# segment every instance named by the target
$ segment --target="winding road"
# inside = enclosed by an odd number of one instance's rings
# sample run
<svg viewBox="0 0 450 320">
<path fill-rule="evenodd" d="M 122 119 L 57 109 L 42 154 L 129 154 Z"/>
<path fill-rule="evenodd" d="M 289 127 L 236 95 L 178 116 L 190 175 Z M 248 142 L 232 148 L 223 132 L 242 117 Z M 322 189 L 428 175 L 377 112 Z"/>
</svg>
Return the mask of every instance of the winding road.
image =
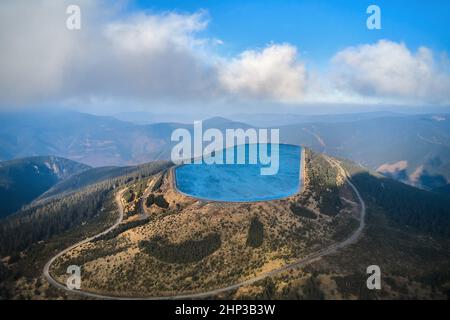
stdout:
<svg viewBox="0 0 450 320">
<path fill-rule="evenodd" d="M 72 292 L 81 293 L 83 291 L 67 289 L 67 286 L 56 281 L 50 274 L 49 270 L 52 263 L 57 259 L 73 249 L 77 247 L 93 240 L 108 233 L 116 228 L 123 220 L 124 213 L 123 206 L 121 199 L 123 194 L 126 189 L 124 189 L 116 193 L 115 200 L 118 206 L 119 212 L 119 216 L 113 225 L 104 231 L 96 235 L 87 238 L 65 249 L 54 256 L 45 264 L 43 271 L 43 275 L 47 280 L 50 284 L 60 289 Z"/>
<path fill-rule="evenodd" d="M 49 260 L 44 267 L 43 274 L 50 284 L 60 289 L 86 297 L 101 299 L 130 300 L 157 300 L 180 299 L 194 299 L 211 297 L 221 293 L 227 292 L 244 286 L 253 284 L 268 277 L 274 276 L 285 271 L 303 266 L 335 252 L 356 242 L 362 233 L 365 226 L 366 206 L 358 190 L 351 181 L 347 173 L 338 161 L 325 156 L 328 162 L 332 165 L 338 168 L 356 195 L 360 206 L 360 223 L 357 229 L 346 239 L 342 241 L 331 245 L 319 251 L 297 260 L 277 269 L 272 270 L 250 279 L 224 287 L 200 293 L 184 294 L 172 296 L 150 297 L 131 297 L 104 295 L 81 290 L 73 290 L 55 280 L 50 274 L 49 270 L 51 265 L 55 260 L 76 247 L 93 240 L 109 232 L 117 227 L 123 221 L 123 205 L 121 200 L 123 192 L 127 189 L 119 191 L 116 195 L 115 199 L 119 209 L 119 217 L 113 226 L 102 232 L 79 242 L 63 250 Z"/>
</svg>

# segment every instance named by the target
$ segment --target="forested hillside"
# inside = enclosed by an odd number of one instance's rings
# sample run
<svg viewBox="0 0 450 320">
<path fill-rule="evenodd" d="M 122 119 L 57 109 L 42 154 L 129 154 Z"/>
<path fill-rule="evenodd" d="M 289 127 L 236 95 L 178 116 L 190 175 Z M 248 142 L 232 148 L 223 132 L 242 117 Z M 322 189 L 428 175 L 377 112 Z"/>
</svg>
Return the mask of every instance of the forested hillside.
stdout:
<svg viewBox="0 0 450 320">
<path fill-rule="evenodd" d="M 49 200 L 29 207 L 7 218 L 0 222 L 0 256 L 14 255 L 39 241 L 48 239 L 65 231 L 75 226 L 85 223 L 100 213 L 104 207 L 104 203 L 110 192 L 125 183 L 144 177 L 152 175 L 169 166 L 169 162 L 159 162 L 155 163 L 151 163 L 139 167 L 139 170 L 119 177 L 109 179 L 87 186 L 76 192 Z"/>
<path fill-rule="evenodd" d="M 450 197 L 445 194 L 421 190 L 369 171 L 346 161 L 346 165 L 350 172 L 351 178 L 364 198 L 382 209 L 385 214 L 395 223 L 407 227 L 412 227 L 418 230 L 448 237 L 450 236 Z"/>
<path fill-rule="evenodd" d="M 49 189 L 59 181 L 63 180 L 74 174 L 88 170 L 89 166 L 63 158 L 49 156 L 47 157 L 33 157 L 3 162 L 0 162 L 0 218 L 4 217 L 20 209 L 23 205 L 27 204 Z"/>
<path fill-rule="evenodd" d="M 123 176 L 134 174 L 145 173 L 148 169 L 148 164 L 138 166 L 118 167 L 108 167 L 92 168 L 90 169 L 71 176 L 67 179 L 63 180 L 55 185 L 49 190 L 40 196 L 37 201 L 41 201 L 59 195 L 66 194 L 78 190 L 89 185 Z M 158 161 L 153 163 L 153 165 L 165 165 L 168 163 L 164 161 Z"/>
</svg>

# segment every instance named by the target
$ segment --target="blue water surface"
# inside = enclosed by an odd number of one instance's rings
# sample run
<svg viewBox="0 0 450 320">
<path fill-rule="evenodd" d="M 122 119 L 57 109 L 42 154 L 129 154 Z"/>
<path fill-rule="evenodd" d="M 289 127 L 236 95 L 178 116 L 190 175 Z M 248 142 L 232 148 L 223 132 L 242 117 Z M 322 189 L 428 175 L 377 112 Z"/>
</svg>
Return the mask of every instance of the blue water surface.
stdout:
<svg viewBox="0 0 450 320">
<path fill-rule="evenodd" d="M 268 144 L 250 145 L 234 146 L 234 164 L 207 164 L 203 162 L 199 164 L 183 164 L 175 169 L 175 182 L 179 191 L 190 196 L 202 199 L 229 202 L 249 202 L 271 200 L 283 198 L 298 193 L 300 186 L 300 167 L 301 147 L 292 145 L 280 144 Z M 270 156 L 272 149 L 279 149 L 279 169 L 275 175 L 261 175 L 261 168 L 269 166 L 260 162 L 259 153 L 261 146 L 268 148 Z M 249 164 L 249 146 L 255 147 L 258 153 L 257 164 Z M 245 150 L 245 164 L 236 164 L 238 152 Z M 213 155 L 225 159 L 230 148 Z"/>
</svg>

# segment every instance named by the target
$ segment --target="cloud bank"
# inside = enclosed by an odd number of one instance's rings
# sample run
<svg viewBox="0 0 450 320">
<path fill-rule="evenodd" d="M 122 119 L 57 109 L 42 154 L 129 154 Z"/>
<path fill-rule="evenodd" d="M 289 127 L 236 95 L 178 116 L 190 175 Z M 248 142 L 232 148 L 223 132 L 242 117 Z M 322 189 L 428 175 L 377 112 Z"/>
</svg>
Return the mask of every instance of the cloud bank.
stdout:
<svg viewBox="0 0 450 320">
<path fill-rule="evenodd" d="M 432 103 L 449 102 L 450 75 L 445 72 L 446 66 L 444 60 L 441 64 L 435 59 L 431 50 L 425 47 L 420 47 L 415 53 L 408 49 L 405 44 L 382 40 L 374 44 L 368 44 L 347 48 L 336 54 L 332 59 L 335 69 L 334 79 L 336 84 L 340 89 L 367 96 L 395 98 L 407 101 L 424 101 Z"/>
<path fill-rule="evenodd" d="M 184 14 L 169 12 L 158 13 L 126 12 L 121 6 L 111 7 L 104 1 L 7 1 L 0 2 L 0 99 L 0 108 L 48 104 L 125 103 L 175 103 L 179 105 L 201 103 L 206 105 L 218 102 L 265 102 L 285 104 L 300 104 L 304 102 L 333 102 L 338 103 L 355 101 L 396 101 L 400 103 L 450 104 L 450 77 L 447 58 L 438 60 L 429 48 L 422 47 L 413 53 L 405 44 L 386 40 L 347 48 L 330 57 L 330 70 L 319 75 L 302 60 L 299 49 L 292 45 L 271 43 L 262 48 L 250 49 L 231 57 L 220 55 L 221 40 L 204 36 L 211 17 L 204 11 Z M 82 9 L 82 29 L 78 31 L 66 30 L 66 6 L 76 3 Z"/>
<path fill-rule="evenodd" d="M 297 50 L 294 46 L 287 44 L 280 45 L 271 45 L 259 51 L 253 50 L 246 51 L 222 66 L 219 71 L 219 76 L 220 82 L 227 91 L 244 98 L 257 99 L 266 99 L 274 101 L 287 102 L 296 102 L 301 101 L 306 85 L 307 77 L 305 65 L 297 59 L 298 55 Z"/>
</svg>

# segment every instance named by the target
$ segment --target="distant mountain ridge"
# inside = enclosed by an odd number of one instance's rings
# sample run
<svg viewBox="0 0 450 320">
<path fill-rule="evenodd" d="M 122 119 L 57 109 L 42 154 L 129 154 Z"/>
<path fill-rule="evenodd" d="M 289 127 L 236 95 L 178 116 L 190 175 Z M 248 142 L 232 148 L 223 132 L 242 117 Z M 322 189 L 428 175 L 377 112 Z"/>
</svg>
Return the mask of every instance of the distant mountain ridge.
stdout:
<svg viewBox="0 0 450 320">
<path fill-rule="evenodd" d="M 51 156 L 45 157 L 33 157 L 3 162 L 0 163 L 0 218 L 4 217 L 18 210 L 24 205 L 30 202 L 49 189 L 59 181 L 66 179 L 72 175 L 89 169 L 89 166 L 66 159 Z"/>
<path fill-rule="evenodd" d="M 298 115 L 273 115 L 273 123 L 291 122 L 300 122 L 279 126 L 281 142 L 306 146 L 316 151 L 351 160 L 408 184 L 430 190 L 450 183 L 450 115 L 444 114 L 408 115 L 384 112 L 355 114 L 306 116 Z M 7 160 L 20 157 L 53 154 L 97 167 L 114 166 L 132 166 L 156 160 L 169 160 L 171 149 L 175 142 L 171 142 L 171 133 L 178 128 L 192 129 L 193 125 L 169 122 L 146 125 L 139 125 L 118 120 L 112 117 L 97 116 L 67 111 L 64 112 L 0 114 L 0 160 Z M 217 128 L 222 131 L 228 128 L 251 128 L 251 125 L 221 117 L 214 117 L 203 122 L 203 128 Z M 261 122 L 271 123 L 271 115 L 254 115 L 254 123 Z"/>
<path fill-rule="evenodd" d="M 314 150 L 326 153 L 333 156 L 352 160 L 367 167 L 381 172 L 400 181 L 429 190 L 447 184 L 450 180 L 450 118 L 447 114 L 437 118 L 433 115 L 415 115 L 413 116 L 404 116 L 386 117 L 349 122 L 329 123 L 309 123 L 285 126 L 280 128 L 282 140 L 288 143 L 302 143 Z"/>
<path fill-rule="evenodd" d="M 230 119 L 237 121 L 241 121 L 253 126 L 262 127 L 270 127 L 294 125 L 309 123 L 329 123 L 350 122 L 387 117 L 399 117 L 404 116 L 403 114 L 385 111 L 381 111 L 377 112 L 367 112 L 355 113 L 333 114 L 313 115 L 291 114 L 287 113 L 273 114 L 270 113 L 266 114 L 247 114 L 243 113 L 230 115 Z"/>
<path fill-rule="evenodd" d="M 96 167 L 136 165 L 156 160 L 166 160 L 170 159 L 171 135 L 176 128 L 185 128 L 191 130 L 193 126 L 179 123 L 159 123 L 147 125 L 138 125 L 121 121 L 111 117 L 97 116 L 74 112 L 50 112 L 48 113 L 0 113 L 0 161 L 32 156 L 53 154 Z M 204 121 L 204 127 L 241 127 L 245 124 L 237 124 L 233 126 L 233 122 L 223 118 L 216 118 Z"/>
<path fill-rule="evenodd" d="M 434 192 L 444 194 L 450 196 L 450 184 L 446 184 L 448 185 L 444 185 L 444 186 L 433 189 Z"/>
</svg>

